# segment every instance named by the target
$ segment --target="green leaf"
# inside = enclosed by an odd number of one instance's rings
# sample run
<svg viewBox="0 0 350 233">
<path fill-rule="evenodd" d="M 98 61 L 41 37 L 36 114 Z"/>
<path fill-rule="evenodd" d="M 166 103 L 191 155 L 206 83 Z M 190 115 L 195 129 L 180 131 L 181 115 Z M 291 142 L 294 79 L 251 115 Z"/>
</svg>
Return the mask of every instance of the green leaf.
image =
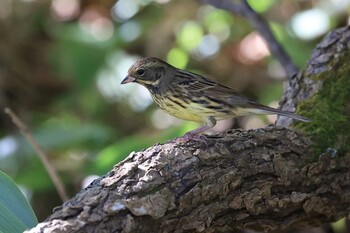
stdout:
<svg viewBox="0 0 350 233">
<path fill-rule="evenodd" d="M 12 232 L 10 233 L 22 232 L 26 229 L 31 228 L 37 225 L 37 220 L 35 215 L 31 207 L 26 199 L 20 190 L 12 180 L 12 179 L 0 170 L 0 225 L 0 232 Z"/>
</svg>

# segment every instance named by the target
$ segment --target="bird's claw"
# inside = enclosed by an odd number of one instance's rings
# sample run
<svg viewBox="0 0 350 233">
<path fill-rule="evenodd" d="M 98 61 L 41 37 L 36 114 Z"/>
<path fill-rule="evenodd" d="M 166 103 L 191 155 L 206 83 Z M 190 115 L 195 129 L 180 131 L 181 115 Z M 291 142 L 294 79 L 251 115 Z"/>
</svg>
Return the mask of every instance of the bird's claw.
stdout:
<svg viewBox="0 0 350 233">
<path fill-rule="evenodd" d="M 198 134 L 194 134 L 190 132 L 187 133 L 180 137 L 174 139 L 168 142 L 179 144 L 182 144 L 190 141 L 194 141 L 205 142 L 203 143 L 208 144 L 202 139 L 203 135 Z"/>
<path fill-rule="evenodd" d="M 187 133 L 180 137 L 174 139 L 169 142 L 174 143 L 180 144 L 185 143 L 191 140 L 193 140 L 200 139 L 200 135 L 191 133 L 192 132 L 187 132 Z"/>
</svg>

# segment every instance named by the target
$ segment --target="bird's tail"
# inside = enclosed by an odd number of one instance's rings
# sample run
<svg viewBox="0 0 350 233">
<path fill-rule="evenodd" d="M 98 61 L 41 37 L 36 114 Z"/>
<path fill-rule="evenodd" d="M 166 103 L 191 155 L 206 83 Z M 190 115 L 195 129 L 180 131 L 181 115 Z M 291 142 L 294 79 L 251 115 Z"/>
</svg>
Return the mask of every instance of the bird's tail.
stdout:
<svg viewBox="0 0 350 233">
<path fill-rule="evenodd" d="M 257 108 L 252 108 L 247 110 L 251 113 L 258 114 L 264 114 L 268 115 L 271 114 L 275 114 L 284 116 L 297 120 L 305 122 L 311 122 L 311 119 L 298 115 L 294 113 L 281 110 L 272 108 L 267 106 L 262 105 Z"/>
</svg>

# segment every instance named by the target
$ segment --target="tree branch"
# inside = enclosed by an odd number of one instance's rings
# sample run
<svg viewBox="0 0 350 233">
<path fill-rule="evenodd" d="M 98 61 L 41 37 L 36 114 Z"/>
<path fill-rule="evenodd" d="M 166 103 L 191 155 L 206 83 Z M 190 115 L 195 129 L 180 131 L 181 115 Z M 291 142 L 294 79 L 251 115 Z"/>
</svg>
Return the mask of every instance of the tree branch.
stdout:
<svg viewBox="0 0 350 233">
<path fill-rule="evenodd" d="M 270 126 L 265 128 L 245 131 L 237 130 L 212 136 L 204 136 L 200 139 L 183 145 L 171 143 L 154 146 L 146 150 L 131 154 L 122 162 L 116 165 L 109 173 L 95 181 L 62 206 L 55 209 L 53 214 L 45 221 L 27 232 L 186 232 L 230 232 L 238 228 L 247 228 L 268 232 L 285 229 L 290 226 L 304 228 L 334 221 L 349 214 L 350 208 L 350 147 L 350 120 L 349 85 L 350 69 L 348 65 L 350 46 L 350 27 L 345 27 L 330 33 L 316 48 L 306 70 L 291 84 L 287 92 L 283 106 L 287 108 L 298 103 L 300 111 L 304 111 L 306 117 L 312 115 L 313 122 L 297 124 L 308 137 L 299 132 L 279 126 Z M 320 155 L 314 151 L 324 151 Z"/>
<path fill-rule="evenodd" d="M 324 221 L 335 220 L 348 213 L 350 206 L 350 197 L 347 193 L 350 186 L 349 157 L 337 160 L 325 155 L 320 161 L 309 163 L 308 140 L 297 132 L 280 127 L 272 126 L 264 129 L 244 131 L 235 130 L 226 134 L 217 135 L 213 138 L 203 137 L 201 142 L 195 142 L 187 145 L 167 144 L 155 146 L 141 152 L 133 153 L 125 160 L 113 168 L 108 174 L 94 181 L 91 185 L 55 211 L 43 224 L 28 232 L 41 232 L 63 229 L 68 232 L 113 232 L 224 232 L 238 228 L 248 228 L 260 231 L 269 231 L 286 228 L 290 226 L 320 225 Z"/>
<path fill-rule="evenodd" d="M 229 11 L 230 12 L 241 15 L 247 18 L 254 28 L 260 33 L 267 43 L 274 57 L 279 61 L 286 72 L 288 79 L 291 80 L 293 76 L 295 76 L 299 71 L 295 64 L 292 61 L 284 49 L 276 39 L 272 32 L 270 27 L 267 21 L 252 9 L 246 0 L 240 0 L 240 4 L 227 0 L 203 0 L 203 2 L 211 5 L 217 8 Z"/>
<path fill-rule="evenodd" d="M 30 131 L 29 129 L 15 113 L 9 108 L 5 108 L 4 112 L 10 116 L 13 122 L 20 130 L 25 137 L 32 146 L 34 150 L 43 164 L 51 179 L 60 197 L 63 202 L 68 200 L 68 196 L 64 185 L 57 172 L 55 168 L 50 162 L 48 156 L 41 147 L 35 139 L 33 135 Z"/>
</svg>

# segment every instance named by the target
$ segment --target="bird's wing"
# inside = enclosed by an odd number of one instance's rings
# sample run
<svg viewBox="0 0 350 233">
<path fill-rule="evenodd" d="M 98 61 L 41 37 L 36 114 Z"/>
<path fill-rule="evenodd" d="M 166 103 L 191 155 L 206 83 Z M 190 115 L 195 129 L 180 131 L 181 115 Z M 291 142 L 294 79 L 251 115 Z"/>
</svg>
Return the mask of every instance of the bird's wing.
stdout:
<svg viewBox="0 0 350 233">
<path fill-rule="evenodd" d="M 228 87 L 217 83 L 202 76 L 190 72 L 180 71 L 179 78 L 176 80 L 179 80 L 178 85 L 185 89 L 191 97 L 197 97 L 199 103 L 207 104 L 213 108 L 220 106 L 224 107 L 217 110 L 225 110 L 225 107 L 230 107 L 236 115 L 245 115 L 250 113 L 259 114 L 274 114 L 283 115 L 295 119 L 306 122 L 312 121 L 310 119 L 297 115 L 291 112 L 288 112 L 266 106 L 256 102 Z M 195 98 L 191 100 L 195 102 Z"/>
<path fill-rule="evenodd" d="M 200 75 L 189 72 L 179 71 L 179 79 L 178 85 L 187 90 L 193 96 L 203 96 L 203 95 L 207 97 L 216 99 L 221 102 L 224 102 L 233 107 L 237 107 L 249 105 L 251 103 L 255 103 L 247 97 L 237 92 L 229 87 L 222 85 L 216 82 L 206 78 Z"/>
</svg>

